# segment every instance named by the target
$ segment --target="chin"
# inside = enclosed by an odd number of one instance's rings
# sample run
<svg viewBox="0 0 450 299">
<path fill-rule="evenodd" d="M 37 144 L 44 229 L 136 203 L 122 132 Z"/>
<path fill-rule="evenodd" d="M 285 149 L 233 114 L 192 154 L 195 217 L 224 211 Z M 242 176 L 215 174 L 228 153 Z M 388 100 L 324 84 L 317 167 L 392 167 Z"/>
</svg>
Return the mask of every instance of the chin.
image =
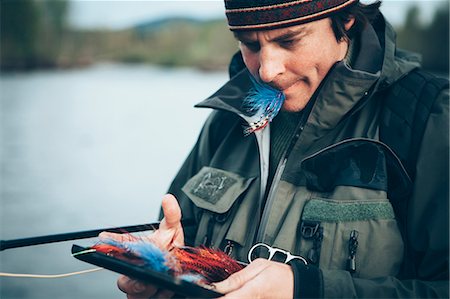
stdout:
<svg viewBox="0 0 450 299">
<path fill-rule="evenodd" d="M 288 112 L 298 112 L 304 109 L 309 100 L 303 101 L 295 100 L 291 100 L 288 98 L 287 97 L 282 107 L 282 110 Z"/>
<path fill-rule="evenodd" d="M 298 112 L 302 110 L 303 110 L 304 107 L 300 107 L 296 106 L 293 107 L 284 105 L 281 110 L 287 112 Z"/>
</svg>

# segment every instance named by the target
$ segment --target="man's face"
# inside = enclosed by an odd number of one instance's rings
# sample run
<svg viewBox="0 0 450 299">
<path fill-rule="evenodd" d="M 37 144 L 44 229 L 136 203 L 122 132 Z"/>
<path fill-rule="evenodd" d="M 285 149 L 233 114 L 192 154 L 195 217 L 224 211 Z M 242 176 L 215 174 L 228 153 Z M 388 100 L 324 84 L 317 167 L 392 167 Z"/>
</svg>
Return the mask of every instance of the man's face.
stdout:
<svg viewBox="0 0 450 299">
<path fill-rule="evenodd" d="M 235 34 L 240 43 L 240 48 L 246 65 L 253 76 L 270 85 L 284 92 L 286 99 L 283 106 L 283 110 L 294 112 L 302 110 L 332 66 L 345 57 L 349 43 L 345 41 L 338 42 L 331 27 L 331 20 L 327 18 L 305 24 L 278 29 L 263 31 L 249 31 Z"/>
</svg>

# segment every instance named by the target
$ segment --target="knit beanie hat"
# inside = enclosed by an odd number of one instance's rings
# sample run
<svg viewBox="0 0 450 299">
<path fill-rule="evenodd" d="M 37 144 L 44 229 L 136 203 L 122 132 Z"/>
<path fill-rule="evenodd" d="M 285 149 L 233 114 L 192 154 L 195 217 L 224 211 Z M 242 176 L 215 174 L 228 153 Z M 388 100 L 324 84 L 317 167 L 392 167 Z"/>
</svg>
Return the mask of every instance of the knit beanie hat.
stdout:
<svg viewBox="0 0 450 299">
<path fill-rule="evenodd" d="M 324 18 L 335 12 L 358 2 L 358 0 L 225 0 L 226 14 L 230 30 L 234 31 L 253 30 L 266 30 L 296 25 Z"/>
</svg>

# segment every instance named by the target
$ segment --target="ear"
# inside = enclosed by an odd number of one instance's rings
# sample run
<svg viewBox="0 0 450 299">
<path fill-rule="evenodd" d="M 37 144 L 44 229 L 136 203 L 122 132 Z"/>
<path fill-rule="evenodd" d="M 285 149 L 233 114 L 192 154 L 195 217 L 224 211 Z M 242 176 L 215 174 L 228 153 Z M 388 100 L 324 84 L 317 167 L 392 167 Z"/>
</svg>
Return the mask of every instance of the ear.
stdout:
<svg viewBox="0 0 450 299">
<path fill-rule="evenodd" d="M 349 31 L 354 24 L 355 22 L 355 18 L 352 16 L 350 16 L 349 20 L 346 22 L 344 26 L 346 31 Z"/>
</svg>

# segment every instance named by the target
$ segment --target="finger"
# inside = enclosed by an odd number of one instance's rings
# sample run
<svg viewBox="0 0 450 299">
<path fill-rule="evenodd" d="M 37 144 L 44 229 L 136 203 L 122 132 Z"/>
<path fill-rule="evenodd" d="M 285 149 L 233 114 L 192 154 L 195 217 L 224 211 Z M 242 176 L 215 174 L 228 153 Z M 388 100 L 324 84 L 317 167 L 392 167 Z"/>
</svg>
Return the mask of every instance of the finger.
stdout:
<svg viewBox="0 0 450 299">
<path fill-rule="evenodd" d="M 226 294 L 222 299 L 239 298 L 266 298 L 275 299 L 292 298 L 294 291 L 294 281 L 292 269 L 289 265 L 273 262 L 266 261 L 267 267 L 253 278 L 245 283 L 242 287 Z"/>
<path fill-rule="evenodd" d="M 263 259 L 257 259 L 254 261 L 245 268 L 235 273 L 230 276 L 225 280 L 214 284 L 215 290 L 220 293 L 226 294 L 234 291 L 241 288 L 243 286 L 249 281 L 258 275 L 263 271 L 270 265 L 267 260 Z"/>
<path fill-rule="evenodd" d="M 160 229 L 166 229 L 177 228 L 180 224 L 181 226 L 181 210 L 179 206 L 178 202 L 175 197 L 171 194 L 167 194 L 163 197 L 162 202 L 162 206 L 164 217 L 164 218 L 160 225 Z"/>
<path fill-rule="evenodd" d="M 259 294 L 263 293 L 260 288 L 254 288 L 256 287 L 252 285 L 254 284 L 250 282 L 250 283 L 243 285 L 242 287 L 232 291 L 226 294 L 222 297 L 219 298 L 222 299 L 231 299 L 250 298 L 263 298 L 263 296 Z M 273 299 L 275 298 L 270 298 Z"/>
<path fill-rule="evenodd" d="M 126 276 L 122 276 L 118 278 L 117 284 L 118 288 L 123 292 L 132 297 L 138 298 L 143 297 L 147 298 L 154 295 L 158 290 L 155 286 L 147 284 L 144 283 L 136 280 L 130 279 L 130 278 Z"/>
<path fill-rule="evenodd" d="M 100 240 L 105 240 L 110 239 L 114 240 L 118 242 L 125 242 L 132 241 L 136 238 L 129 234 L 120 234 L 108 232 L 101 232 L 98 236 Z"/>
</svg>

